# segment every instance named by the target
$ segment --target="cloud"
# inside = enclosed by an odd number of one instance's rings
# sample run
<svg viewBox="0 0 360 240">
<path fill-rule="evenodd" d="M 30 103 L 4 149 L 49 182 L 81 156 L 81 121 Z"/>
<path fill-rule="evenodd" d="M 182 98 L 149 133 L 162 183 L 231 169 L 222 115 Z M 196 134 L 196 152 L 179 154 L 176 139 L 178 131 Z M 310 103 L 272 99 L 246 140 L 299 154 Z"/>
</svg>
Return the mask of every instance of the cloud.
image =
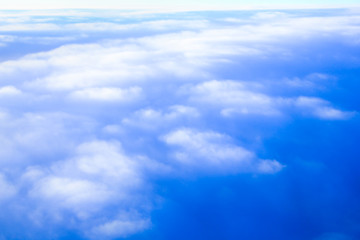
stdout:
<svg viewBox="0 0 360 240">
<path fill-rule="evenodd" d="M 93 229 L 89 238 L 94 239 L 98 238 L 99 237 L 112 239 L 113 238 L 117 238 L 121 237 L 122 238 L 141 231 L 148 228 L 151 224 L 150 220 L 148 219 L 133 219 L 133 216 L 129 216 L 129 214 L 124 213 L 119 219 L 105 223 Z"/>
<path fill-rule="evenodd" d="M 336 82 L 336 77 L 327 74 L 319 73 L 313 73 L 301 78 L 297 77 L 291 78 L 285 78 L 284 81 L 279 82 L 279 86 L 281 86 L 281 84 L 284 88 L 286 85 L 294 89 L 311 90 L 309 91 L 327 90 L 325 89 L 331 86 L 333 86 Z"/>
<path fill-rule="evenodd" d="M 24 113 L 19 116 L 14 115 L 6 111 L 0 119 L 1 125 L 0 141 L 5 145 L 0 151 L 2 158 L 0 162 L 1 166 L 13 166 L 9 169 L 15 169 L 34 164 L 42 163 L 56 159 L 60 156 L 67 155 L 79 141 L 87 138 L 86 133 L 94 129 L 93 121 L 87 118 L 60 112 L 44 113 Z"/>
<path fill-rule="evenodd" d="M 294 101 L 294 105 L 300 109 L 305 114 L 313 116 L 319 118 L 323 119 L 336 120 L 340 120 L 347 119 L 351 117 L 356 113 L 354 112 L 342 111 L 338 109 L 331 107 L 329 102 L 322 99 L 317 98 L 313 97 L 299 97 Z"/>
<path fill-rule="evenodd" d="M 5 179 L 4 175 L 0 173 L 0 202 L 9 199 L 15 195 L 17 190 L 15 186 L 14 186 Z"/>
<path fill-rule="evenodd" d="M 113 102 L 126 102 L 131 101 L 140 97 L 141 92 L 141 88 L 137 87 L 132 87 L 128 89 L 114 88 L 89 88 L 82 90 L 78 90 L 71 93 L 70 93 L 69 97 L 74 100 L 87 101 Z"/>
<path fill-rule="evenodd" d="M 228 81 L 220 81 L 214 80 L 201 83 L 192 87 L 188 91 L 190 94 L 190 101 L 213 106 L 217 106 L 223 108 L 221 113 L 226 116 L 234 112 L 244 114 L 273 115 L 278 115 L 279 112 L 276 108 L 276 104 L 274 99 L 262 93 L 249 89 L 252 84 L 248 83 L 226 80 Z"/>
<path fill-rule="evenodd" d="M 291 122 L 283 119 L 314 118 L 318 121 L 347 120 L 356 114 L 355 110 L 340 109 L 341 103 L 329 101 L 318 92 L 332 91 L 334 86 L 343 80 L 334 71 L 326 71 L 345 60 L 353 64 L 357 63 L 352 54 L 340 49 L 341 54 L 331 54 L 337 49 L 318 50 L 319 45 L 334 41 L 351 49 L 359 40 L 359 18 L 355 13 L 350 16 L 329 14 L 322 17 L 292 12 L 250 12 L 247 18 L 231 13 L 209 15 L 202 13 L 171 15 L 164 21 L 162 15 L 133 13 L 100 14 L 98 20 L 92 13 L 77 11 L 73 13 L 54 11 L 47 16 L 40 12 L 4 15 L 1 30 L 11 32 L 0 36 L 0 43 L 6 51 L 0 62 L 0 98 L 2 102 L 0 113 L 0 166 L 4 169 L 0 175 L 0 202 L 2 209 L 20 209 L 24 224 L 30 229 L 73 230 L 88 238 L 107 239 L 126 237 L 151 228 L 151 212 L 155 201 L 153 187 L 159 180 L 180 179 L 190 173 L 194 176 L 214 176 L 245 173 L 275 174 L 284 168 L 283 160 L 274 155 L 258 152 L 265 138 L 271 138 L 271 133 Z M 16 227 L 18 219 L 10 213 L 8 221 Z"/>
<path fill-rule="evenodd" d="M 75 13 L 78 18 L 83 20 L 85 22 L 69 23 L 58 23 L 56 18 L 50 17 L 46 19 L 39 17 L 39 15 L 28 16 L 28 17 L 12 15 L 13 19 L 3 18 L 3 24 L 0 28 L 0 31 L 5 32 L 14 32 L 18 31 L 27 32 L 53 32 L 62 31 L 71 32 L 75 31 L 90 32 L 109 32 L 120 31 L 124 32 L 129 31 L 142 31 L 146 30 L 159 31 L 171 31 L 179 29 L 199 29 L 208 27 L 208 20 L 194 20 L 196 19 L 189 20 L 171 19 L 163 20 L 147 18 L 145 14 L 141 16 L 146 18 L 139 23 L 124 23 L 120 17 L 119 22 L 115 22 L 119 15 L 115 13 L 110 23 L 106 18 L 98 22 L 87 22 L 90 16 L 86 13 L 82 15 L 80 12 Z M 0 37 L 0 40 L 4 39 L 5 40 L 10 39 L 5 35 Z M 65 14 L 61 16 L 67 15 Z"/>
<path fill-rule="evenodd" d="M 54 162 L 48 167 L 39 166 L 29 168 L 22 177 L 28 188 L 28 199 L 34 201 L 33 209 L 28 209 L 29 214 L 39 216 L 38 222 L 44 225 L 43 219 L 45 215 L 50 216 L 47 221 L 57 225 L 66 223 L 68 217 L 74 220 L 73 227 L 80 229 L 85 232 L 93 233 L 100 237 L 116 237 L 130 234 L 146 228 L 150 226 L 149 216 L 139 216 L 138 211 L 145 212 L 150 209 L 151 201 L 148 197 L 148 187 L 146 171 L 147 159 L 139 156 L 130 157 L 124 154 L 119 141 L 93 141 L 82 143 L 77 147 L 73 156 L 67 159 Z M 106 210 L 110 205 L 114 214 L 102 217 L 100 213 Z M 123 211 L 131 211 L 124 215 Z M 85 226 L 81 221 L 86 221 Z"/>
<path fill-rule="evenodd" d="M 275 161 L 257 159 L 254 153 L 232 143 L 232 139 L 228 136 L 212 131 L 199 131 L 191 129 L 179 129 L 168 134 L 162 137 L 163 141 L 169 145 L 175 146 L 180 149 L 172 155 L 176 165 L 187 168 L 191 171 L 204 171 L 224 173 L 252 172 L 267 173 L 274 173 L 281 170 L 283 167 L 279 162 Z"/>
<path fill-rule="evenodd" d="M 198 84 L 194 86 L 187 86 L 181 90 L 181 93 L 189 95 L 189 101 L 201 107 L 208 106 L 219 109 L 222 116 L 227 117 L 236 116 L 260 115 L 270 117 L 279 117 L 287 115 L 292 111 L 309 116 L 322 119 L 337 120 L 347 119 L 353 116 L 354 112 L 343 111 L 332 107 L 330 102 L 320 98 L 300 96 L 298 97 L 284 97 L 268 95 L 262 92 L 271 92 L 272 89 L 268 86 L 260 83 L 256 84 L 249 82 L 228 80 L 224 81 L 213 80 Z"/>
<path fill-rule="evenodd" d="M 155 110 L 150 108 L 138 110 L 139 111 L 134 112 L 130 118 L 124 118 L 122 121 L 123 124 L 127 126 L 132 126 L 144 129 L 149 129 L 147 130 L 155 129 L 163 127 L 168 127 L 172 125 L 177 124 L 179 121 L 186 122 L 186 120 L 194 121 L 200 114 L 196 108 L 180 105 L 174 105 L 169 107 L 165 110 Z"/>
<path fill-rule="evenodd" d="M 111 197 L 111 192 L 108 191 L 105 186 L 98 184 L 85 180 L 81 180 L 65 178 L 55 177 L 48 177 L 43 179 L 35 185 L 34 189 L 30 194 L 44 200 L 44 202 L 50 203 L 58 208 L 70 209 L 70 210 L 75 212 L 77 217 L 82 218 L 86 218 L 89 211 L 96 209 L 97 205 L 104 204 L 105 201 Z M 54 204 L 58 202 L 57 206 Z"/>
<path fill-rule="evenodd" d="M 1 87 L 0 90 L 0 97 L 4 97 L 9 96 L 21 94 L 21 91 L 15 87 L 13 86 L 4 86 L 6 87 Z"/>
</svg>

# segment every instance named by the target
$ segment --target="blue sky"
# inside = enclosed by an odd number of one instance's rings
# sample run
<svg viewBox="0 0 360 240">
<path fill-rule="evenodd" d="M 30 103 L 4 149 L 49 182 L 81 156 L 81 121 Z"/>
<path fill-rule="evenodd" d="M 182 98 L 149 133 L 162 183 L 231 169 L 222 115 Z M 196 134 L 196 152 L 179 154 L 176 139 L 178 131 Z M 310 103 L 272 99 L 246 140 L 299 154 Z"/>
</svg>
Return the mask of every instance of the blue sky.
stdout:
<svg viewBox="0 0 360 240">
<path fill-rule="evenodd" d="M 360 11 L 356 8 L 286 9 L 215 11 L 187 11 L 169 12 L 109 10 L 0 10 L 0 171 L 0 239 L 207 239 L 267 239 L 354 240 L 360 238 L 359 183 L 359 120 L 360 26 Z"/>
</svg>

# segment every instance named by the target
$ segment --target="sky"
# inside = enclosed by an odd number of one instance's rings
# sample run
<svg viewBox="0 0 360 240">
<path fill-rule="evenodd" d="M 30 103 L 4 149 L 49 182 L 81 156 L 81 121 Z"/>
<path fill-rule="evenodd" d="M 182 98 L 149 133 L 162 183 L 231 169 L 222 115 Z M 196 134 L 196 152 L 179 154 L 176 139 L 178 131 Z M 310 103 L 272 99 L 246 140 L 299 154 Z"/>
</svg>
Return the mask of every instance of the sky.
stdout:
<svg viewBox="0 0 360 240">
<path fill-rule="evenodd" d="M 157 9 L 162 8 L 176 10 L 177 8 L 194 9 L 217 9 L 252 8 L 256 7 L 267 8 L 280 7 L 278 6 L 287 7 L 314 6 L 331 7 L 349 5 L 358 5 L 358 0 L 344 0 L 339 2 L 338 0 L 295 0 L 291 1 L 281 0 L 274 0 L 270 1 L 266 0 L 257 0 L 253 1 L 245 0 L 199 0 L 195 1 L 187 0 L 178 1 L 158 0 L 135 0 L 131 1 L 117 0 L 101 0 L 103 1 L 95 0 L 65 0 L 61 1 L 53 0 L 35 0 L 31 1 L 21 0 L 15 0 L 11 1 L 6 1 L 0 4 L 0 9 L 38 9 L 77 8 L 118 9 Z"/>
<path fill-rule="evenodd" d="M 0 10 L 0 147 L 0 240 L 55 239 L 69 240 L 118 239 L 143 240 L 193 239 L 360 240 L 359 183 L 360 93 L 360 8 L 332 8 L 329 0 L 326 8 L 256 9 L 203 11 L 162 11 L 81 9 L 23 10 Z"/>
</svg>

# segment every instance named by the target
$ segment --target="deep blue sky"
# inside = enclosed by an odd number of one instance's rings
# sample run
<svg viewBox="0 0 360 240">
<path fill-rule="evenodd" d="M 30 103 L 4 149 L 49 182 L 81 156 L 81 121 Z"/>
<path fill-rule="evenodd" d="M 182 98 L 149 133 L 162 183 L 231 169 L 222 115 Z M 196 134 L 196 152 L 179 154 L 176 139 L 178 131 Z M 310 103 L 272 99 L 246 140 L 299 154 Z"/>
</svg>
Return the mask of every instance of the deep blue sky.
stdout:
<svg viewBox="0 0 360 240">
<path fill-rule="evenodd" d="M 360 134 L 359 101 L 360 51 L 360 12 L 355 9 L 333 9 L 213 11 L 158 13 L 132 11 L 69 10 L 35 11 L 0 11 L 0 124 L 0 170 L 0 239 L 160 239 L 200 239 L 353 240 L 360 239 L 359 142 Z"/>
</svg>

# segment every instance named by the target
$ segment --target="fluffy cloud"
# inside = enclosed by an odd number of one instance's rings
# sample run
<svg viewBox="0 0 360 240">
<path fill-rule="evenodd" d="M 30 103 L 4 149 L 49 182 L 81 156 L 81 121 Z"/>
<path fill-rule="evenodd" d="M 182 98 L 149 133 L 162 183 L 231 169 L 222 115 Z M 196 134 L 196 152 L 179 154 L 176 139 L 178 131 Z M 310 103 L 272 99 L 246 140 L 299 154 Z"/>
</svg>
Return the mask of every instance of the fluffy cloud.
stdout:
<svg viewBox="0 0 360 240">
<path fill-rule="evenodd" d="M 0 97 L 4 97 L 9 96 L 21 94 L 21 91 L 16 88 L 13 86 L 5 86 L 0 88 Z"/>
<path fill-rule="evenodd" d="M 250 115 L 259 115 L 271 117 L 278 117 L 289 113 L 289 107 L 300 114 L 317 118 L 338 120 L 350 118 L 354 113 L 340 110 L 332 107 L 328 101 L 319 98 L 302 96 L 296 97 L 285 97 L 268 95 L 262 92 L 270 91 L 268 85 L 255 84 L 251 82 L 233 81 L 228 80 L 222 81 L 212 80 L 193 86 L 184 88 L 182 91 L 189 95 L 189 101 L 199 106 L 209 105 L 220 110 L 221 115 L 227 117 L 235 115 L 239 115 L 243 116 Z"/>
<path fill-rule="evenodd" d="M 144 230 L 150 227 L 151 223 L 149 219 L 134 219 L 134 216 L 129 216 L 129 214 L 123 214 L 120 219 L 119 219 L 105 223 L 95 228 L 91 231 L 91 235 L 89 235 L 89 238 L 93 239 L 97 239 L 99 237 L 104 238 L 117 238 L 122 237 L 120 238 L 126 237 L 130 235 Z"/>
<path fill-rule="evenodd" d="M 280 113 L 277 111 L 275 100 L 268 96 L 259 92 L 249 89 L 249 83 L 243 83 L 235 81 L 209 81 L 196 85 L 189 89 L 190 95 L 190 101 L 205 104 L 222 108 L 222 115 L 228 115 L 232 112 L 238 112 L 244 114 L 275 115 Z"/>
<path fill-rule="evenodd" d="M 175 19 L 162 20 L 152 14 L 131 18 L 124 13 L 113 19 L 103 14 L 98 22 L 89 14 L 79 12 L 75 18 L 54 14 L 45 19 L 37 14 L 6 16 L 0 31 L 8 32 L 0 37 L 0 41 L 9 51 L 0 61 L 0 130 L 0 165 L 3 169 L 0 175 L 0 203 L 4 208 L 17 209 L 24 215 L 23 221 L 31 222 L 33 228 L 58 228 L 75 229 L 87 238 L 106 239 L 125 237 L 150 228 L 152 224 L 150 218 L 153 202 L 153 185 L 158 179 L 181 178 L 190 173 L 194 175 L 220 175 L 245 173 L 275 174 L 283 169 L 282 159 L 275 160 L 273 156 L 259 157 L 257 150 L 265 135 L 264 125 L 274 131 L 289 118 L 312 118 L 318 121 L 347 120 L 357 112 L 334 107 L 338 104 L 318 95 L 319 91 L 324 92 L 342 80 L 320 68 L 289 72 L 282 65 L 289 62 L 296 66 L 307 60 L 298 44 L 305 49 L 326 40 L 335 38 L 346 46 L 356 46 L 359 35 L 359 16 L 307 16 L 277 12 L 255 13 L 249 17 L 224 18 L 221 14 L 210 17 L 198 12 L 195 16 L 184 14 L 184 20 Z M 31 51 L 23 50 L 20 57 L 12 54 L 18 45 L 33 42 Z M 15 224 L 18 220 L 10 215 L 9 220 Z M 39 38 L 46 39 L 46 43 L 32 40 Z M 63 16 L 69 22 L 61 22 Z M 242 144 L 242 139 L 246 139 L 247 144 Z M 254 120 L 260 123 L 254 127 Z"/>
<path fill-rule="evenodd" d="M 89 88 L 82 90 L 78 90 L 71 93 L 69 97 L 72 99 L 76 100 L 85 101 L 89 101 L 118 102 L 127 102 L 139 98 L 139 97 L 141 93 L 141 88 L 137 87 L 133 87 L 128 89 L 114 88 Z"/>
<path fill-rule="evenodd" d="M 179 166 L 187 168 L 191 171 L 201 171 L 203 170 L 211 172 L 230 173 L 247 172 L 274 173 L 281 170 L 283 166 L 278 162 L 274 160 L 258 160 L 254 153 L 232 143 L 231 138 L 228 136 L 214 132 L 201 132 L 191 129 L 180 129 L 163 136 L 163 139 L 167 144 L 179 147 L 181 151 L 176 151 L 173 156 Z"/>
<path fill-rule="evenodd" d="M 124 236 L 144 229 L 150 226 L 150 221 L 147 215 L 144 215 L 150 209 L 151 201 L 148 197 L 149 186 L 145 172 L 152 170 L 147 168 L 149 159 L 139 156 L 130 157 L 124 154 L 119 142 L 113 141 L 93 141 L 80 144 L 76 149 L 73 156 L 67 159 L 53 162 L 49 167 L 40 166 L 28 168 L 22 177 L 23 185 L 28 191 L 28 201 L 33 203 L 32 209 L 28 210 L 30 216 L 34 217 L 39 224 L 44 225 L 44 218 L 56 225 L 66 223 L 67 219 L 71 218 L 77 228 L 81 229 L 86 234 L 105 237 L 115 237 Z M 101 217 L 101 213 L 111 206 L 113 213 Z M 143 215 L 139 215 L 138 211 L 142 211 Z"/>
<path fill-rule="evenodd" d="M 122 120 L 122 123 L 127 126 L 132 126 L 144 129 L 150 130 L 159 128 L 163 127 L 167 128 L 171 125 L 177 124 L 181 120 L 184 124 L 187 120 L 190 121 L 195 121 L 199 117 L 199 113 L 196 108 L 180 105 L 171 106 L 164 110 L 155 110 L 150 108 L 138 110 L 139 111 L 134 112 L 130 118 L 126 118 Z"/>
</svg>

